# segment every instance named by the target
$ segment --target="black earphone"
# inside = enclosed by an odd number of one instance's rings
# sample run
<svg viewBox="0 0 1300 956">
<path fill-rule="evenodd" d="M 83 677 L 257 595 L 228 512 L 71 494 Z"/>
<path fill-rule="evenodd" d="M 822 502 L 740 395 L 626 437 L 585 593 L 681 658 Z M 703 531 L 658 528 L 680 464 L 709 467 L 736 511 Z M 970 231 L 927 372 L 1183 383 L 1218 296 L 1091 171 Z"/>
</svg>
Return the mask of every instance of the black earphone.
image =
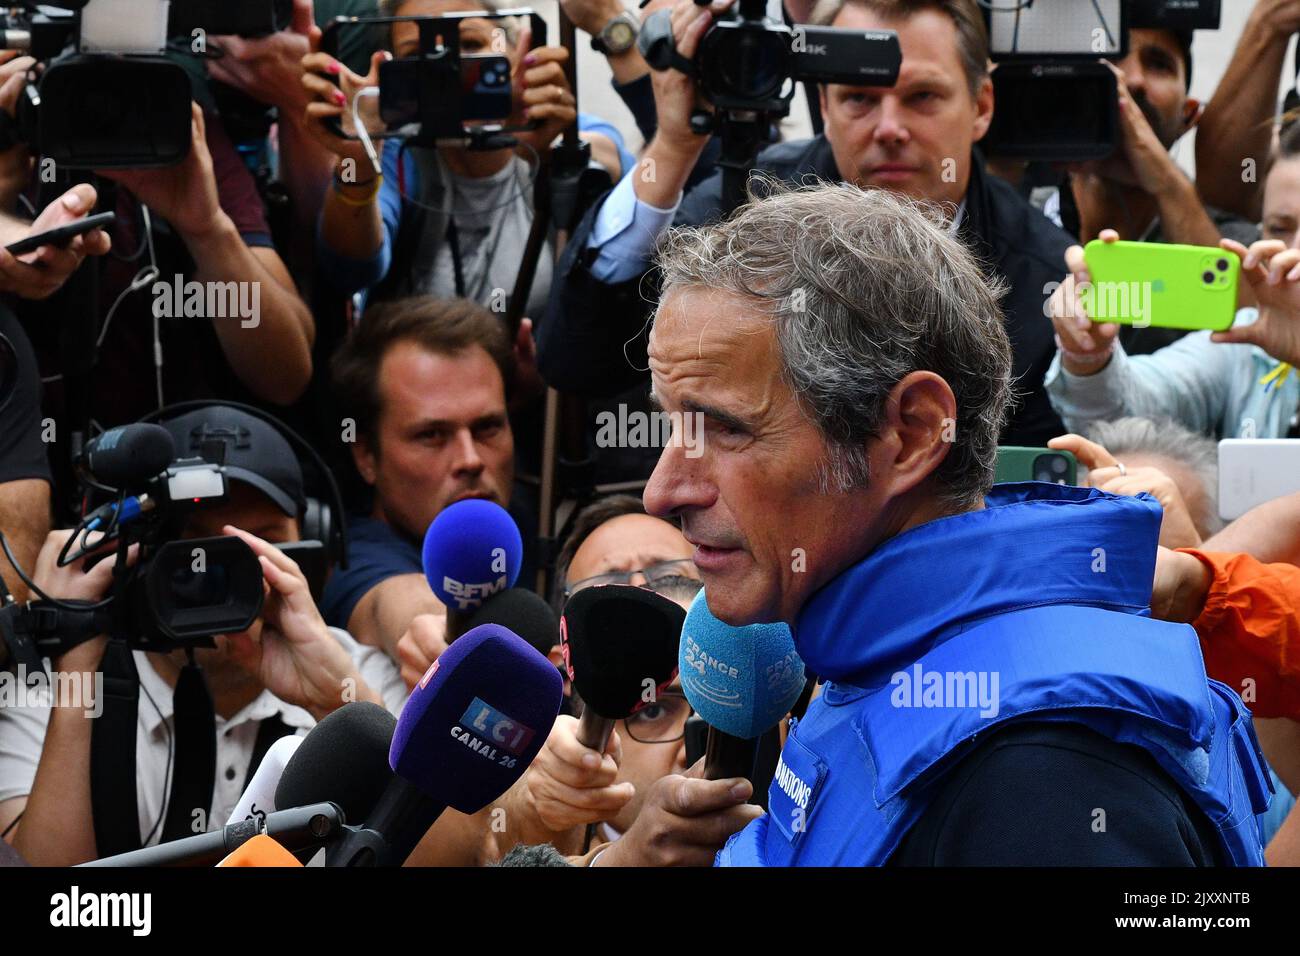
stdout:
<svg viewBox="0 0 1300 956">
<path fill-rule="evenodd" d="M 305 493 L 308 479 L 308 470 L 304 468 L 304 491 L 305 505 L 300 519 L 301 535 L 304 540 L 322 542 L 332 563 L 343 569 L 347 569 L 348 534 L 344 517 L 345 511 L 340 491 L 334 476 L 319 453 L 299 434 L 278 418 L 254 406 L 230 400 L 206 400 L 200 399 L 173 403 L 150 412 L 139 419 L 140 423 L 157 422 L 186 412 L 213 407 L 225 407 L 241 411 L 259 419 L 272 426 L 313 465 L 313 470 L 317 471 L 326 493 L 323 499 Z"/>
</svg>

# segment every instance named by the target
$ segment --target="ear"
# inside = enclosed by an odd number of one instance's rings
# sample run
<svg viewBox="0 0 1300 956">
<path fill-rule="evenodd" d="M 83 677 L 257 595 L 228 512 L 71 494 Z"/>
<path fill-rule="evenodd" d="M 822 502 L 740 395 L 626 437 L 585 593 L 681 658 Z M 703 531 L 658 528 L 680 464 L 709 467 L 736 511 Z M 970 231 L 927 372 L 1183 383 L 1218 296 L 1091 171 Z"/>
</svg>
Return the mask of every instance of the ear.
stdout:
<svg viewBox="0 0 1300 956">
<path fill-rule="evenodd" d="M 979 142 L 986 134 L 991 124 L 995 107 L 993 85 L 990 76 L 985 76 L 981 81 L 979 89 L 975 97 L 977 112 L 972 131 L 972 142 Z"/>
<path fill-rule="evenodd" d="M 367 440 L 358 436 L 357 440 L 351 444 L 351 450 L 354 463 L 363 480 L 369 485 L 375 485 L 377 474 L 377 457 L 371 450 Z"/>
<path fill-rule="evenodd" d="M 1186 132 L 1196 126 L 1203 113 L 1204 108 L 1204 104 L 1200 101 L 1189 96 L 1185 101 L 1183 110 L 1182 123 L 1182 131 Z"/>
<path fill-rule="evenodd" d="M 564 660 L 561 646 L 557 644 L 552 646 L 547 655 L 547 660 L 561 671 L 563 680 L 563 695 L 568 698 L 572 693 L 571 683 L 564 668 Z"/>
<path fill-rule="evenodd" d="M 882 441 L 879 446 L 885 453 L 885 458 L 872 473 L 888 483 L 881 491 L 891 497 L 903 496 L 924 482 L 943 462 L 956 438 L 956 400 L 952 389 L 942 377 L 930 371 L 916 371 L 905 376 L 891 391 L 886 403 L 886 417 L 881 433 Z"/>
</svg>

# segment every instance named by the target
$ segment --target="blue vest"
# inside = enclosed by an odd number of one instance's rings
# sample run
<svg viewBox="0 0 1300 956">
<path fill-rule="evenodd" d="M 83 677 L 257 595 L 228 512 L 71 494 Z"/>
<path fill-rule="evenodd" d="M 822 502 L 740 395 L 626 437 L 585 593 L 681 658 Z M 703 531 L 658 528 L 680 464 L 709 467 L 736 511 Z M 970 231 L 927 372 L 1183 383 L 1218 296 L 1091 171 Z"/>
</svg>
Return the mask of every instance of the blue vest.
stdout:
<svg viewBox="0 0 1300 956">
<path fill-rule="evenodd" d="M 1205 814 L 1219 837 L 1222 856 L 1238 866 L 1264 864 L 1255 814 L 1266 810 L 1273 790 L 1248 712 L 1235 692 L 1206 676 L 1197 636 L 1192 627 L 1151 620 L 1149 607 L 1161 511 L 1150 495 L 1120 498 L 1083 488 L 1028 483 L 995 487 L 983 510 L 930 522 L 889 540 L 813 596 L 796 621 L 795 644 L 808 667 L 828 683 L 790 733 L 769 792 L 769 813 L 733 836 L 718 854 L 716 865 L 881 865 L 892 855 L 975 737 L 1013 720 L 1068 721 L 1146 750 Z"/>
</svg>

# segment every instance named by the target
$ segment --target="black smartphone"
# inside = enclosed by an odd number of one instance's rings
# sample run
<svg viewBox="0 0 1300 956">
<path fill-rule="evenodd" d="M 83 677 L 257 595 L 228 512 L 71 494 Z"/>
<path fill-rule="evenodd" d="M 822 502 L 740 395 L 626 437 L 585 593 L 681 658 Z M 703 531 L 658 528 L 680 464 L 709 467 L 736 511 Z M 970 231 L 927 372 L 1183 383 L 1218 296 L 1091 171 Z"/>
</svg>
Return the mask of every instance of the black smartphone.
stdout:
<svg viewBox="0 0 1300 956">
<path fill-rule="evenodd" d="M 42 246 L 50 245 L 63 247 L 67 245 L 75 237 L 99 228 L 108 228 L 115 222 L 116 217 L 114 212 L 105 212 L 86 217 L 23 239 L 6 246 L 6 251 L 15 256 L 33 251 Z"/>
<path fill-rule="evenodd" d="M 687 720 L 684 731 L 685 747 L 685 759 L 687 768 L 693 766 L 706 752 L 709 725 L 700 716 L 693 714 Z"/>
<path fill-rule="evenodd" d="M 321 541 L 309 540 L 274 545 L 282 552 L 286 554 L 297 564 L 307 580 L 314 601 L 319 605 L 329 570 L 329 557 L 325 546 Z"/>
</svg>

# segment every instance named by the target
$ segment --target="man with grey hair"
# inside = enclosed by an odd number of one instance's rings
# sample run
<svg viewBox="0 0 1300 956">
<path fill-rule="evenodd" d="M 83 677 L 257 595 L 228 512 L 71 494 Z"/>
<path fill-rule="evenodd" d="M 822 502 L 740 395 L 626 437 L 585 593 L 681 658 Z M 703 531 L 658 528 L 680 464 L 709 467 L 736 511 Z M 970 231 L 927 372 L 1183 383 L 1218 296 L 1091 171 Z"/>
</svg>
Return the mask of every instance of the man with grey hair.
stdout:
<svg viewBox="0 0 1300 956">
<path fill-rule="evenodd" d="M 1008 394 L 1011 359 L 995 296 L 975 260 L 928 209 L 891 193 L 843 184 L 782 191 L 744 207 L 727 223 L 672 232 L 658 254 L 664 286 L 648 344 L 654 397 L 667 412 L 699 412 L 706 422 L 703 454 L 689 458 L 670 442 L 643 495 L 649 513 L 681 520 L 713 614 L 730 625 L 785 621 L 805 665 L 827 683 L 787 739 L 769 794 L 769 812 L 746 823 L 747 783 L 671 774 L 655 783 L 634 826 L 596 858 L 596 865 L 641 863 L 674 821 L 715 838 L 737 830 L 716 858 L 720 865 L 1170 865 L 1259 864 L 1263 859 L 1250 798 L 1267 792 L 1246 710 L 1231 689 L 1207 680 L 1194 630 L 1148 618 L 1160 515 L 1155 499 L 1044 483 L 992 486 L 996 444 Z"/>
</svg>

